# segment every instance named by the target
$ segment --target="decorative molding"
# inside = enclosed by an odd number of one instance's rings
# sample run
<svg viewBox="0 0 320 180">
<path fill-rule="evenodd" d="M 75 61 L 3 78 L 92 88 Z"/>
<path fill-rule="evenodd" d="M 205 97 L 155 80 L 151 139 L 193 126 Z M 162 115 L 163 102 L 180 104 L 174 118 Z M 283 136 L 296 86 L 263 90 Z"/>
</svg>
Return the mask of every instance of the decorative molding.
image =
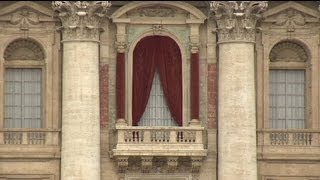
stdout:
<svg viewBox="0 0 320 180">
<path fill-rule="evenodd" d="M 9 44 L 5 50 L 4 55 L 4 59 L 7 60 L 44 60 L 45 58 L 44 52 L 42 48 L 38 43 L 33 40 L 29 39 L 17 39 Z"/>
<path fill-rule="evenodd" d="M 50 18 L 52 21 L 53 12 L 52 10 L 45 7 L 34 2 L 30 1 L 17 1 L 17 2 L 3 8 L 0 12 L 0 16 L 5 16 L 9 14 L 11 14 L 15 12 L 20 9 L 26 8 L 30 9 L 35 10 L 37 14 L 40 14 Z"/>
<path fill-rule="evenodd" d="M 141 157 L 141 169 L 143 173 L 147 173 L 151 171 L 150 170 L 152 169 L 152 163 L 153 157 L 151 156 L 152 157 L 148 157 L 150 156 L 144 157 L 145 156 Z"/>
<path fill-rule="evenodd" d="M 267 1 L 243 1 L 239 2 L 235 1 L 210 1 L 210 9 L 214 12 L 214 16 L 217 22 L 218 30 L 218 37 L 220 43 L 225 42 L 236 41 L 253 42 L 255 41 L 256 23 L 261 16 L 260 14 L 266 9 L 268 5 Z"/>
<path fill-rule="evenodd" d="M 287 30 L 287 32 L 294 32 L 296 26 L 303 26 L 306 24 L 306 20 L 304 16 L 298 11 L 291 9 L 288 10 L 280 14 L 276 17 L 276 21 L 274 24 L 278 26 L 286 26 Z"/>
<path fill-rule="evenodd" d="M 288 10 L 288 9 L 292 9 L 297 11 L 301 13 L 305 17 L 307 22 L 318 22 L 318 20 L 320 17 L 319 12 L 316 10 L 312 9 L 294 1 L 286 1 L 288 2 L 284 3 L 266 11 L 263 13 L 262 14 L 264 18 L 264 22 L 274 22 L 275 20 L 275 16 L 279 15 L 279 14 L 284 12 Z"/>
<path fill-rule="evenodd" d="M 271 62 L 283 61 L 288 62 L 306 62 L 308 58 L 308 56 L 304 48 L 300 45 L 296 43 L 288 41 L 284 41 L 277 44 L 273 47 L 270 53 L 269 58 Z"/>
<path fill-rule="evenodd" d="M 118 53 L 125 53 L 127 47 L 127 43 L 123 42 L 119 42 L 117 41 L 115 42 L 115 46 L 116 48 Z"/>
<path fill-rule="evenodd" d="M 176 171 L 178 164 L 178 157 L 167 157 L 168 172 L 174 173 Z"/>
<path fill-rule="evenodd" d="M 27 30 L 29 29 L 29 25 L 35 25 L 39 24 L 39 14 L 36 13 L 31 10 L 32 9 L 26 8 L 21 8 L 20 10 L 16 12 L 11 15 L 10 23 L 14 25 L 16 25 L 20 24 L 20 29 L 23 30 Z"/>
<path fill-rule="evenodd" d="M 63 41 L 70 40 L 99 40 L 100 26 L 103 19 L 106 15 L 107 11 L 111 5 L 111 1 L 53 1 L 52 6 L 57 15 L 61 20 L 64 34 L 63 35 Z"/>
<path fill-rule="evenodd" d="M 141 17 L 175 17 L 175 13 L 176 13 L 174 9 L 169 8 L 160 6 L 156 6 L 155 8 L 147 7 L 149 8 L 144 8 L 139 10 L 139 13 Z"/>
<path fill-rule="evenodd" d="M 161 34 L 162 30 L 163 32 L 163 28 L 161 24 L 156 24 L 152 26 L 153 33 L 154 35 L 158 35 Z"/>
<path fill-rule="evenodd" d="M 199 52 L 199 43 L 190 43 L 190 50 L 192 54 L 194 54 Z"/>
<path fill-rule="evenodd" d="M 119 156 L 118 158 L 117 156 L 118 171 L 120 173 L 125 173 L 128 167 L 129 163 L 128 162 L 128 158 L 130 157 L 124 156 Z"/>
<path fill-rule="evenodd" d="M 111 17 L 113 20 L 113 21 L 122 17 L 122 16 L 126 16 L 127 13 L 133 10 L 143 7 L 148 7 L 156 5 L 154 4 L 161 5 L 161 7 L 172 7 L 175 9 L 180 9 L 190 13 L 190 15 L 194 16 L 195 19 L 203 20 L 204 21 L 207 17 L 202 11 L 190 4 L 182 1 L 133 1 L 135 2 L 131 2 L 121 7 L 114 12 L 111 16 Z"/>
<path fill-rule="evenodd" d="M 199 173 L 202 163 L 203 157 L 191 157 L 191 161 L 192 171 L 194 173 Z"/>
<path fill-rule="evenodd" d="M 198 32 L 199 27 L 197 25 L 197 30 L 196 32 L 198 33 L 194 34 L 191 34 L 190 37 L 190 49 L 191 53 L 198 53 L 199 51 L 199 45 L 200 47 L 199 38 L 199 30 Z"/>
</svg>

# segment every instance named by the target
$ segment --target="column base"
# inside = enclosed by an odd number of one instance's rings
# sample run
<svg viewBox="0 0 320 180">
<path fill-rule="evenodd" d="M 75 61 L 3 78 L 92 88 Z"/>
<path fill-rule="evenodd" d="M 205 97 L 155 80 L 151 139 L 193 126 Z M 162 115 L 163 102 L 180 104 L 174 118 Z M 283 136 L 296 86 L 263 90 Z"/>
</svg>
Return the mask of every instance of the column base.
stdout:
<svg viewBox="0 0 320 180">
<path fill-rule="evenodd" d="M 126 120 L 122 118 L 118 118 L 120 119 L 117 119 L 116 126 L 127 126 Z"/>
<path fill-rule="evenodd" d="M 189 122 L 189 126 L 200 126 L 201 125 L 199 119 L 193 119 Z"/>
</svg>

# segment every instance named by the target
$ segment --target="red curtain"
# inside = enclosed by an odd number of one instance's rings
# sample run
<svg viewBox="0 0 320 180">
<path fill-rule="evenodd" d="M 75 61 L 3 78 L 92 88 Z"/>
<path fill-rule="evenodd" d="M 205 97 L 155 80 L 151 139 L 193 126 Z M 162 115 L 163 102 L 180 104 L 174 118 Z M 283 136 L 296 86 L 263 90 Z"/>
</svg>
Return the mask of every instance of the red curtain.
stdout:
<svg viewBox="0 0 320 180">
<path fill-rule="evenodd" d="M 159 73 L 164 92 L 171 114 L 180 127 L 182 124 L 182 64 L 181 53 L 179 48 L 175 41 L 168 37 L 162 36 L 148 36 L 139 41 L 133 53 L 133 125 L 137 125 L 145 110 L 149 97 L 155 72 L 157 70 Z"/>
</svg>

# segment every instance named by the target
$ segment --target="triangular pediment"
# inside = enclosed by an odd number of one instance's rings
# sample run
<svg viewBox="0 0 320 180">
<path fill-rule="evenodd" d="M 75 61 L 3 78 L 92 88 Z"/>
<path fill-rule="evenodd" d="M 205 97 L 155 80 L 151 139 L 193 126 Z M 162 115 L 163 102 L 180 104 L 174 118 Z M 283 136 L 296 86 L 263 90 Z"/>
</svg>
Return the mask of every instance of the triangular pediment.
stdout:
<svg viewBox="0 0 320 180">
<path fill-rule="evenodd" d="M 315 10 L 298 3 L 296 2 L 291 1 L 284 3 L 266 11 L 267 12 L 263 12 L 264 22 L 268 22 L 275 23 L 279 25 L 281 25 L 285 21 L 289 19 L 294 19 L 294 20 L 297 24 L 298 25 L 304 25 L 305 23 L 312 22 L 318 22 L 320 16 L 319 12 Z"/>
<path fill-rule="evenodd" d="M 0 10 L 0 21 L 9 21 L 13 24 L 17 22 L 21 19 L 28 19 L 31 24 L 36 23 L 42 21 L 54 21 L 53 16 L 53 10 L 47 8 L 34 2 L 28 1 L 20 1 L 15 3 L 14 3 L 1 9 Z"/>
</svg>

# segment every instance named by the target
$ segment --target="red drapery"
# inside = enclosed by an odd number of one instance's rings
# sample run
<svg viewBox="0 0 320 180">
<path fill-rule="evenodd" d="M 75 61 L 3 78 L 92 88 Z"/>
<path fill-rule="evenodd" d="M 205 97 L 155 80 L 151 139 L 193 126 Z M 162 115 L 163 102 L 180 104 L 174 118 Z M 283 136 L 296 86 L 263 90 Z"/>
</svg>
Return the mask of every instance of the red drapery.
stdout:
<svg viewBox="0 0 320 180">
<path fill-rule="evenodd" d="M 182 124 L 182 64 L 181 53 L 179 48 L 175 41 L 168 37 L 162 36 L 149 36 L 140 40 L 136 46 L 133 55 L 133 125 L 137 125 L 145 110 L 149 97 L 155 72 L 157 70 L 160 76 L 162 86 L 171 114 L 180 127 Z"/>
</svg>

